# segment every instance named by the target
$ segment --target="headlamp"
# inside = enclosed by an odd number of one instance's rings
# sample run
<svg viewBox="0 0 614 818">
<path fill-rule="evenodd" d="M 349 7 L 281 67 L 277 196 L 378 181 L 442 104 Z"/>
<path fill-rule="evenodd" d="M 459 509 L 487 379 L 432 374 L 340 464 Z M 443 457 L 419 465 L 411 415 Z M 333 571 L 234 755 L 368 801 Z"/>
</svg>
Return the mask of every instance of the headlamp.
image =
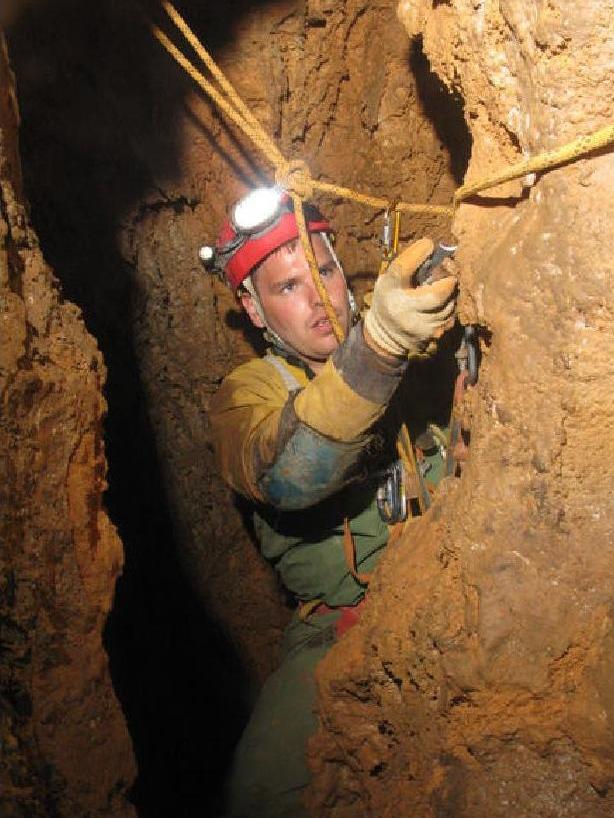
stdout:
<svg viewBox="0 0 614 818">
<path fill-rule="evenodd" d="M 230 223 L 235 234 L 222 245 L 215 248 L 215 258 L 210 258 L 209 253 L 209 247 L 199 253 L 201 259 L 206 266 L 214 266 L 221 272 L 231 257 L 248 241 L 264 234 L 278 222 L 284 213 L 292 211 L 292 202 L 287 192 L 278 186 L 258 188 L 250 192 L 233 207 L 230 214 Z M 208 258 L 202 257 L 205 252 Z"/>
<path fill-rule="evenodd" d="M 202 263 L 209 269 L 217 272 L 234 291 L 268 255 L 281 246 L 298 238 L 299 234 L 292 197 L 280 186 L 258 188 L 251 191 L 234 205 L 220 231 L 214 248 L 206 247 L 200 249 L 199 254 Z M 303 208 L 308 233 L 330 234 L 330 224 L 313 204 L 306 203 Z"/>
<path fill-rule="evenodd" d="M 276 186 L 268 188 L 259 188 L 251 192 L 236 204 L 231 213 L 231 222 L 238 233 L 249 234 L 257 233 L 271 224 L 280 215 L 284 193 L 281 188 Z"/>
</svg>

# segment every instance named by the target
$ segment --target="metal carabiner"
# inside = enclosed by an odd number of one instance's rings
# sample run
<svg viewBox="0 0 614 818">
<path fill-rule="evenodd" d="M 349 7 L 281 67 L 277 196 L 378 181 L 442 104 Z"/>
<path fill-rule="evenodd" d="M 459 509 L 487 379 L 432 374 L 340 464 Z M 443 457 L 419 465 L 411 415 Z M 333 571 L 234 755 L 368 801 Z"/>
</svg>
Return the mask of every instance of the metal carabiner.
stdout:
<svg viewBox="0 0 614 818">
<path fill-rule="evenodd" d="M 383 252 L 386 257 L 388 257 L 392 248 L 392 228 L 389 210 L 386 210 L 384 214 L 382 242 Z"/>
<path fill-rule="evenodd" d="M 463 337 L 459 348 L 455 355 L 460 373 L 466 370 L 466 376 L 464 380 L 466 386 L 472 386 L 476 384 L 478 377 L 478 353 L 476 333 L 474 325 L 465 325 Z"/>
<path fill-rule="evenodd" d="M 401 212 L 396 209 L 396 205 L 391 205 L 385 212 L 383 217 L 382 248 L 382 259 L 383 263 L 387 264 L 394 258 L 398 251 L 400 235 L 400 228 Z"/>
<path fill-rule="evenodd" d="M 467 359 L 467 367 L 468 371 L 467 380 L 467 385 L 472 386 L 476 384 L 478 377 L 478 343 L 474 325 L 466 325 L 464 329 L 464 339 L 466 343 L 468 356 Z"/>
<path fill-rule="evenodd" d="M 408 510 L 407 498 L 404 484 L 403 467 L 401 461 L 395 461 L 385 473 L 385 482 L 378 487 L 376 495 L 376 503 L 381 519 L 388 524 L 402 522 L 407 518 Z"/>
</svg>

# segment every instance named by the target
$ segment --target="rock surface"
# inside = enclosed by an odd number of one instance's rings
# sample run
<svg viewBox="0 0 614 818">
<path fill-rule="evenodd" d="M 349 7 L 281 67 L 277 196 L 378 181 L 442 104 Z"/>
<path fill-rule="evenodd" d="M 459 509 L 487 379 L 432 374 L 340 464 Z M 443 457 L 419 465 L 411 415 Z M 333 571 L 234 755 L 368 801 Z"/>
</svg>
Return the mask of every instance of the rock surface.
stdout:
<svg viewBox="0 0 614 818">
<path fill-rule="evenodd" d="M 17 143 L 18 107 L 4 37 L 0 32 L 0 443 L 2 453 L 0 543 L 0 640 L 0 813 L 8 818 L 46 816 L 132 816 L 125 794 L 135 774 L 131 745 L 122 714 L 112 688 L 102 634 L 122 564 L 121 542 L 102 505 L 106 468 L 102 432 L 105 403 L 102 393 L 106 370 L 94 338 L 86 332 L 78 307 L 62 299 L 56 278 L 44 260 L 25 208 Z"/>
<path fill-rule="evenodd" d="M 471 433 L 471 456 L 460 478 L 445 486 L 435 508 L 390 549 L 378 575 L 362 622 L 326 658 L 319 671 L 321 728 L 310 749 L 316 778 L 310 797 L 314 816 L 524 816 L 614 816 L 614 703 L 612 692 L 614 575 L 613 472 L 610 462 L 614 451 L 612 261 L 606 237 L 614 221 L 614 207 L 608 192 L 614 178 L 614 160 L 609 150 L 544 175 L 488 191 L 459 208 L 454 228 L 461 241 L 462 318 L 482 327 L 483 363 L 478 386 L 465 395 L 464 416 Z M 446 3 L 402 2 L 398 11 L 411 37 L 421 37 L 430 63 L 445 83 L 462 96 L 474 145 L 467 177 L 472 181 L 526 155 L 552 148 L 611 123 L 614 112 L 611 39 L 612 2 L 487 3 L 452 0 Z"/>
<path fill-rule="evenodd" d="M 483 358 L 479 385 L 466 395 L 462 414 L 471 433 L 471 456 L 460 478 L 443 487 L 437 506 L 390 549 L 376 577 L 364 619 L 327 658 L 319 672 L 322 727 L 313 744 L 312 812 L 319 816 L 583 816 L 614 816 L 612 740 L 612 452 L 612 264 L 605 236 L 613 221 L 611 153 L 489 191 L 459 209 L 453 229 L 461 241 L 462 319 L 480 326 Z M 192 786 L 195 809 L 203 804 L 202 769 L 214 780 L 241 719 L 236 700 L 249 698 L 273 665 L 287 610 L 245 527 L 244 515 L 216 473 L 207 421 L 207 404 L 221 378 L 255 345 L 226 289 L 201 273 L 197 248 L 212 238 L 230 201 L 267 173 L 160 50 L 131 4 L 36 3 L 10 33 L 22 109 L 25 183 L 42 247 L 100 344 L 109 367 L 107 440 L 111 463 L 108 503 L 126 546 L 126 567 L 108 633 L 115 683 L 127 713 L 145 786 L 166 806 Z M 459 0 L 401 3 L 397 23 L 395 2 L 236 2 L 231 8 L 186 1 L 181 8 L 288 157 L 306 159 L 315 176 L 391 197 L 447 203 L 466 168 L 471 141 L 470 181 L 612 120 L 611 0 L 488 3 Z M 11 94 L 2 93 L 4 268 L 2 370 L 12 506 L 6 550 L 20 583 L 6 577 L 9 714 L 3 725 L 10 753 L 6 786 L 23 813 L 112 814 L 121 808 L 121 796 L 101 807 L 99 798 L 132 771 L 123 724 L 111 692 L 100 637 L 121 560 L 118 540 L 100 507 L 104 468 L 101 437 L 103 363 L 75 308 L 61 299 L 23 215 Z M 352 204 L 324 202 L 338 225 L 340 254 L 359 294 L 371 282 L 378 260 L 379 217 Z M 441 220 L 405 219 L 402 237 L 446 231 Z M 198 597 L 194 605 L 177 565 L 177 553 Z M 219 710 L 234 717 L 219 728 L 210 717 Z M 103 734 L 96 719 L 108 711 Z M 40 773 L 50 758 L 54 773 Z"/>
</svg>

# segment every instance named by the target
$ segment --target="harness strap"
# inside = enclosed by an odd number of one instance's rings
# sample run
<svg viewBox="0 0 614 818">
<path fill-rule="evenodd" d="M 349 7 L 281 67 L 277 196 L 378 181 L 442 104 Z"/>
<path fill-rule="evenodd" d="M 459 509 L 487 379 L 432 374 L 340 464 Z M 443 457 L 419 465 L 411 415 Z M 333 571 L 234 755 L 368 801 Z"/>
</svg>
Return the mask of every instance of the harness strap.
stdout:
<svg viewBox="0 0 614 818">
<path fill-rule="evenodd" d="M 269 352 L 268 351 L 264 357 L 265 361 L 275 368 L 280 375 L 288 391 L 291 392 L 301 388 L 301 384 L 293 373 L 288 368 L 285 364 L 282 359 Z"/>
<path fill-rule="evenodd" d="M 355 545 L 348 518 L 344 517 L 344 531 L 343 540 L 344 552 L 346 563 L 352 575 L 357 582 L 362 585 L 368 585 L 371 579 L 372 574 L 358 572 L 357 570 Z"/>
</svg>

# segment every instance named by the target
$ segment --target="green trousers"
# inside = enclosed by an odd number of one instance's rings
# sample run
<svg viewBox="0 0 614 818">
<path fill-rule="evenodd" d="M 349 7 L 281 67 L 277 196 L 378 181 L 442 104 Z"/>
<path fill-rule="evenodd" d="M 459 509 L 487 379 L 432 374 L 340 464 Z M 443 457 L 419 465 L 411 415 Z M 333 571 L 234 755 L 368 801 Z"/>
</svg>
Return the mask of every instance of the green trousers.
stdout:
<svg viewBox="0 0 614 818">
<path fill-rule="evenodd" d="M 285 631 L 281 665 L 265 682 L 250 719 L 237 747 L 227 787 L 228 818 L 302 818 L 307 815 L 302 799 L 310 777 L 305 755 L 307 740 L 316 731 L 317 721 L 314 713 L 315 697 L 314 668 L 334 642 L 336 637 L 334 625 L 340 614 L 334 613 L 311 616 L 306 622 L 301 622 L 296 615 Z"/>
</svg>

